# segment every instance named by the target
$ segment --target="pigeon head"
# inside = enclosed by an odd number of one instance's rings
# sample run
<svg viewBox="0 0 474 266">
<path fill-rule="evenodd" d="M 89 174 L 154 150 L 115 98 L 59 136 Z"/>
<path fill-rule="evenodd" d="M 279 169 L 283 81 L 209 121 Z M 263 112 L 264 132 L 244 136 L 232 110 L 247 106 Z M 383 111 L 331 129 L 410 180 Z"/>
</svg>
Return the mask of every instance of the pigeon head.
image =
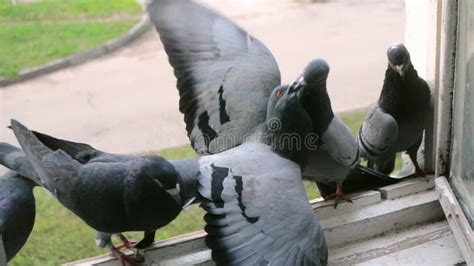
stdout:
<svg viewBox="0 0 474 266">
<path fill-rule="evenodd" d="M 315 59 L 308 63 L 304 70 L 302 75 L 298 79 L 292 83 L 290 87 L 301 89 L 299 88 L 303 88 L 305 96 L 312 93 L 312 92 L 321 90 L 321 89 L 325 90 L 326 86 L 326 81 L 330 70 L 329 66 L 325 60 L 321 59 Z"/>
<path fill-rule="evenodd" d="M 291 158 L 300 150 L 305 136 L 312 131 L 311 120 L 303 107 L 301 103 L 305 87 L 303 86 L 294 86 L 282 85 L 275 88 L 270 97 L 267 108 L 266 130 L 268 139 L 267 142 L 273 149 L 275 151 L 284 157 Z"/>
<path fill-rule="evenodd" d="M 301 97 L 301 91 L 293 89 L 290 93 L 290 86 L 286 85 L 280 85 L 275 88 L 269 98 L 267 109 L 267 121 L 273 117 L 280 117 L 285 111 L 288 105 L 295 104 L 299 99 L 297 98 Z"/>
<path fill-rule="evenodd" d="M 127 172 L 128 178 L 127 195 L 130 195 L 127 202 L 130 206 L 134 206 L 137 211 L 141 209 L 137 207 L 143 202 L 155 202 L 159 201 L 163 202 L 167 200 L 169 204 L 181 204 L 179 185 L 178 180 L 180 177 L 173 165 L 169 161 L 159 156 L 148 155 L 137 158 L 128 164 Z M 157 204 L 152 207 L 158 210 L 166 205 Z M 173 205 L 170 205 L 165 208 L 171 207 Z M 165 193 L 168 197 L 164 197 Z"/>
<path fill-rule="evenodd" d="M 319 85 L 325 84 L 326 81 L 330 70 L 329 66 L 325 60 L 321 59 L 315 59 L 310 62 L 305 68 L 302 75 L 299 80 L 301 80 L 300 82 L 306 83 L 308 87 L 320 87 Z M 298 83 L 298 81 L 295 82 Z"/>
<path fill-rule="evenodd" d="M 330 69 L 328 63 L 322 59 L 315 59 L 308 63 L 304 70 L 302 75 L 290 86 L 305 90 L 301 101 L 302 105 L 311 119 L 314 133 L 321 134 L 327 127 L 333 116 L 330 100 L 327 91 L 326 84 Z"/>
<path fill-rule="evenodd" d="M 176 188 L 179 173 L 178 175 L 174 167 L 170 162 L 163 158 L 159 156 L 144 156 L 143 158 L 148 162 L 144 164 L 143 170 L 145 175 L 151 178 L 155 183 L 159 184 L 162 188 L 167 190 Z"/>
<path fill-rule="evenodd" d="M 403 44 L 399 43 L 390 46 L 387 51 L 387 54 L 389 66 L 391 68 L 402 76 L 404 76 L 404 74 L 406 70 L 411 64 L 410 55 L 407 49 Z"/>
</svg>

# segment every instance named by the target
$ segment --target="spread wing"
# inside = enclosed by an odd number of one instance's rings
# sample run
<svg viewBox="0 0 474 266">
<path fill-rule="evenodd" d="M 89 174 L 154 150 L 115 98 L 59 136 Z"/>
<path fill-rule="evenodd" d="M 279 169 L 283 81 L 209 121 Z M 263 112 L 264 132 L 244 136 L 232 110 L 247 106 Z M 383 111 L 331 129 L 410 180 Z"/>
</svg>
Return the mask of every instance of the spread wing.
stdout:
<svg viewBox="0 0 474 266">
<path fill-rule="evenodd" d="M 202 198 L 201 206 L 207 213 L 204 218 L 207 224 L 205 229 L 208 234 L 206 241 L 207 246 L 212 250 L 212 257 L 218 265 L 267 265 L 325 265 L 327 260 L 327 247 L 323 232 L 306 198 L 303 186 L 299 167 L 294 163 L 278 156 L 269 149 L 253 144 L 246 144 L 217 155 L 207 156 L 200 159 L 201 175 L 199 181 L 199 192 Z"/>
<path fill-rule="evenodd" d="M 331 157 L 339 163 L 346 166 L 353 167 L 359 162 L 359 149 L 356 141 L 354 137 L 351 133 L 349 129 L 345 124 L 338 116 L 334 116 L 327 129 L 321 137 L 321 140 L 323 144 L 323 148 L 329 153 Z"/>
<path fill-rule="evenodd" d="M 268 99 L 273 89 L 280 84 L 280 71 L 274 58 L 265 45 L 229 20 L 205 7 L 187 0 L 155 0 L 149 4 L 148 9 L 151 19 L 159 34 L 177 79 L 177 85 L 180 95 L 180 110 L 184 115 L 187 131 L 193 147 L 200 154 L 211 154 L 226 150 L 241 144 L 246 134 L 250 133 L 265 120 Z"/>
<path fill-rule="evenodd" d="M 364 157 L 372 158 L 383 154 L 392 148 L 398 136 L 398 125 L 395 119 L 389 114 L 384 112 L 379 106 L 375 105 L 368 112 L 359 130 L 357 138 L 360 149 Z"/>
</svg>

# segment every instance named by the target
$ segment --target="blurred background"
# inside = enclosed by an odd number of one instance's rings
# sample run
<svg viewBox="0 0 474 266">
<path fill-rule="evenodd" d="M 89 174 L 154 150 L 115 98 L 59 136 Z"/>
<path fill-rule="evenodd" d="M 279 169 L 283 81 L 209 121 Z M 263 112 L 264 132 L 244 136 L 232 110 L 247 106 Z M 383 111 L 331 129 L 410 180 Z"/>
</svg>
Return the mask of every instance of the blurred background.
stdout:
<svg viewBox="0 0 474 266">
<path fill-rule="evenodd" d="M 188 144 L 183 117 L 178 110 L 178 94 L 172 69 L 155 30 L 150 26 L 144 33 L 117 51 L 84 63 L 0 88 L 0 141 L 18 145 L 11 131 L 6 128 L 11 118 L 17 119 L 31 128 L 57 137 L 90 144 L 98 149 L 118 153 L 158 153 L 170 159 L 196 156 Z M 357 130 L 368 106 L 376 101 L 379 95 L 386 67 L 386 50 L 392 42 L 403 42 L 405 17 L 404 0 L 207 0 L 202 2 L 227 16 L 267 45 L 279 63 L 284 84 L 293 81 L 312 58 L 324 58 L 331 67 L 328 82 L 328 89 L 334 110 L 340 114 L 353 131 Z M 0 0 L 0 77 L 13 78 L 30 69 L 87 50 L 124 35 L 142 20 L 144 13 L 142 3 L 132 0 Z M 27 244 L 10 265 L 55 265 L 103 253 L 94 243 L 94 231 L 61 206 L 41 189 L 37 188 L 37 218 L 34 230 Z M 202 229 L 202 212 L 194 205 L 170 225 L 158 232 L 157 240 Z M 306 184 L 309 198 L 318 196 L 315 184 Z M 141 235 L 131 234 L 138 239 Z"/>
</svg>

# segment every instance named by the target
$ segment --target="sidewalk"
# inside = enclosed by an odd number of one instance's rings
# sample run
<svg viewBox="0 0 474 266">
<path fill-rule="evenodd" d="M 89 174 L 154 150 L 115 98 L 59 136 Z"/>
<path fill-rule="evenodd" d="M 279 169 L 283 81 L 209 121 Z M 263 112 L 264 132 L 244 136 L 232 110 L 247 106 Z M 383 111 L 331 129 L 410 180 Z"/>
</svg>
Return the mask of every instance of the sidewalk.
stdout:
<svg viewBox="0 0 474 266">
<path fill-rule="evenodd" d="M 95 147 L 109 152 L 128 153 L 156 150 L 188 143 L 182 114 L 178 111 L 178 94 L 173 73 L 155 30 L 151 30 L 127 47 L 106 57 L 5 88 L 0 90 L 0 140 L 18 145 L 11 131 L 6 128 L 11 118 L 17 119 L 31 128 L 62 138 L 91 144 Z M 209 4 L 230 17 L 240 25 L 266 44 L 275 56 L 280 66 L 283 82 L 288 83 L 298 76 L 307 62 L 316 57 L 326 58 L 331 67 L 328 85 L 333 107 L 337 113 L 367 106 L 376 101 L 380 92 L 386 65 L 386 50 L 390 43 L 404 40 L 404 0 L 337 0 L 311 5 L 302 5 L 290 0 L 227 0 L 223 1 L 207 0 Z"/>
</svg>

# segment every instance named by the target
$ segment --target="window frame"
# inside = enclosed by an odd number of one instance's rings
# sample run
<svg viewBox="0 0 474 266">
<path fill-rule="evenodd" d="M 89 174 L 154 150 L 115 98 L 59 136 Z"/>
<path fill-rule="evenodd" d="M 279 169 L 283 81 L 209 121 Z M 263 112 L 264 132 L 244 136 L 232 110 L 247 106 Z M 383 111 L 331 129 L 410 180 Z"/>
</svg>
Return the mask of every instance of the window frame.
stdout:
<svg viewBox="0 0 474 266">
<path fill-rule="evenodd" d="M 460 81 L 456 74 L 457 66 L 460 50 L 458 46 L 460 40 L 458 32 L 464 30 L 461 19 L 466 19 L 461 14 L 467 6 L 467 0 L 426 0 L 416 2 L 418 12 L 425 11 L 429 14 L 424 18 L 426 23 L 418 25 L 411 20 L 409 11 L 414 5 L 415 0 L 406 0 L 407 9 L 406 40 L 408 48 L 415 47 L 411 50 L 413 54 L 423 49 L 426 56 L 420 59 L 425 69 L 421 68 L 420 75 L 426 79 L 433 91 L 433 118 L 431 127 L 425 132 L 425 163 L 425 170 L 435 172 L 436 189 L 439 195 L 439 201 L 453 234 L 468 265 L 474 265 L 474 233 L 454 193 L 449 180 L 452 146 L 454 109 L 455 98 L 454 97 L 456 78 Z M 426 32 L 426 36 L 418 36 L 412 33 L 417 31 Z"/>
</svg>

